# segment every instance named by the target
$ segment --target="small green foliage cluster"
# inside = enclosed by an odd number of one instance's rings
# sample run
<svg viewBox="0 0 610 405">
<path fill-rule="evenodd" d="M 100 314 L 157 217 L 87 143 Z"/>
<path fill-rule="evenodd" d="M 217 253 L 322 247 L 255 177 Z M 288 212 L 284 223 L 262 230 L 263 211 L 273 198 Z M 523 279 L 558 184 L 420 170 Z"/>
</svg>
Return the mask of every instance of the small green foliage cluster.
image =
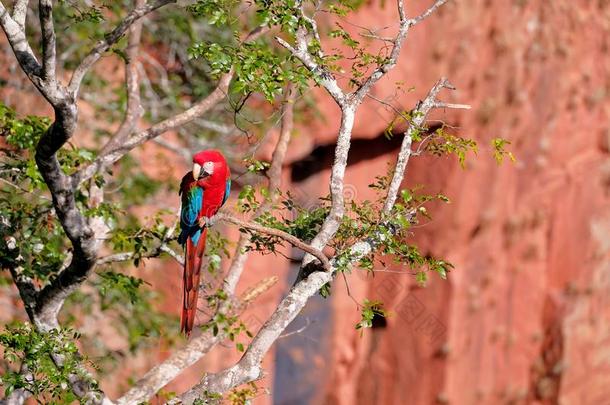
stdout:
<svg viewBox="0 0 610 405">
<path fill-rule="evenodd" d="M 257 159 L 249 158 L 250 159 L 245 159 L 244 162 L 246 166 L 247 171 L 251 173 L 264 172 L 268 170 L 269 169 L 271 165 L 269 162 L 258 160 Z"/>
<path fill-rule="evenodd" d="M 104 13 L 104 9 L 111 9 L 107 4 L 80 4 L 75 1 L 63 0 L 59 0 L 58 5 L 65 9 L 62 11 L 68 14 L 68 18 L 74 23 L 86 22 L 93 23 L 99 23 L 105 20 Z"/>
<path fill-rule="evenodd" d="M 244 352 L 244 344 L 235 340 L 244 332 L 250 339 L 254 335 L 250 332 L 245 324 L 233 310 L 234 303 L 230 301 L 231 299 L 225 291 L 218 289 L 215 293 L 211 294 L 206 297 L 208 307 L 213 309 L 214 315 L 201 327 L 203 331 L 212 331 L 213 336 L 217 336 L 220 332 L 234 342 L 238 351 Z M 223 310 L 218 310 L 222 307 Z"/>
<path fill-rule="evenodd" d="M 280 27 L 282 31 L 293 36 L 296 32 L 298 28 L 303 22 L 297 6 L 300 1 L 292 0 L 254 0 L 254 3 L 257 7 L 256 14 L 256 18 L 259 25 L 264 25 L 270 27 Z"/>
<path fill-rule="evenodd" d="M 39 139 L 46 130 L 50 124 L 50 119 L 47 117 L 31 116 L 27 116 L 21 119 L 17 118 L 15 111 L 0 102 L 0 137 L 4 137 L 8 144 L 18 149 L 32 150 L 35 146 Z"/>
<path fill-rule="evenodd" d="M 426 205 L 435 201 L 450 203 L 449 198 L 441 193 L 433 194 L 421 193 L 421 187 L 407 188 L 400 191 L 399 197 L 388 216 L 383 214 L 382 205 L 389 186 L 390 178 L 389 174 L 385 176 L 378 176 L 375 182 L 369 186 L 377 191 L 378 199 L 373 202 L 366 200 L 361 202 L 351 201 L 344 219 L 332 242 L 336 252 L 334 263 L 339 272 L 351 272 L 352 263 L 356 262 L 359 268 L 374 274 L 376 263 L 380 263 L 382 267 L 386 267 L 385 258 L 390 258 L 396 264 L 406 266 L 422 286 L 426 284 L 429 272 L 437 273 L 443 280 L 454 266 L 445 260 L 422 254 L 417 246 L 409 242 L 413 226 L 423 224 L 431 218 Z M 355 328 L 359 329 L 371 327 L 374 316 L 387 316 L 382 302 L 366 300 L 361 306 L 362 318 Z M 352 248 L 359 241 L 368 241 L 373 248 L 369 253 L 364 255 Z M 327 283 L 318 292 L 325 298 L 330 295 L 331 286 Z"/>
<path fill-rule="evenodd" d="M 189 48 L 189 54 L 191 58 L 204 58 L 210 66 L 210 74 L 216 78 L 234 69 L 235 75 L 232 85 L 232 92 L 246 94 L 261 93 L 269 103 L 274 102 L 282 92 L 288 82 L 299 83 L 305 83 L 309 75 L 307 70 L 293 64 L 291 56 L 286 52 L 272 48 L 262 41 L 258 41 L 238 44 L 225 44 L 206 42 L 198 42 Z"/>
<path fill-rule="evenodd" d="M 329 211 L 328 200 L 321 200 L 319 205 L 311 207 L 303 207 L 298 205 L 290 192 L 284 193 L 277 190 L 279 202 L 253 220 L 257 223 L 266 227 L 281 230 L 306 242 L 314 238 L 321 226 Z M 285 242 L 282 238 L 253 231 L 249 229 L 241 229 L 241 231 L 250 234 L 251 245 L 247 246 L 247 250 L 269 253 L 277 253 L 277 246 L 283 246 Z M 260 205 L 255 188 L 251 186 L 246 186 L 241 191 L 238 197 L 238 206 L 242 212 L 251 212 L 256 210 Z M 258 190 L 264 199 L 270 198 L 269 191 L 264 187 Z"/>
<path fill-rule="evenodd" d="M 222 257 L 230 258 L 231 254 L 228 249 L 230 243 L 227 238 L 223 237 L 221 233 L 213 229 L 209 229 L 207 232 L 206 247 L 205 255 L 207 260 L 208 270 L 209 273 L 215 275 L 220 273 Z"/>
<path fill-rule="evenodd" d="M 364 0 L 333 0 L 328 2 L 329 12 L 343 17 L 347 15 L 350 12 L 355 10 L 365 3 Z"/>
<path fill-rule="evenodd" d="M 30 116 L 19 119 L 12 109 L 0 104 L 0 135 L 4 136 L 10 149 L 2 150 L 5 156 L 0 163 L 0 238 L 0 261 L 3 269 L 17 268 L 26 276 L 43 281 L 47 281 L 61 265 L 65 257 L 65 236 L 53 212 L 51 201 L 45 194 L 45 186 L 33 157 L 35 145 L 49 126 L 49 118 Z"/>
<path fill-rule="evenodd" d="M 240 2 L 236 0 L 198 0 L 188 6 L 187 10 L 191 12 L 194 16 L 205 18 L 209 24 L 220 26 L 226 25 L 232 22 L 232 18 L 231 17 L 234 9 Z"/>
<path fill-rule="evenodd" d="M 411 127 L 411 134 L 413 143 L 418 145 L 412 149 L 418 154 L 424 151 L 436 156 L 449 155 L 455 155 L 461 167 L 465 167 L 467 153 L 471 152 L 476 155 L 478 151 L 478 143 L 472 139 L 464 138 L 449 132 L 447 127 L 443 124 L 440 128 L 430 132 L 429 128 L 417 126 L 414 121 L 415 118 L 421 117 L 421 112 L 402 112 L 387 126 L 384 133 L 387 139 L 391 139 L 394 135 L 395 128 L 400 125 L 407 125 Z M 504 138 L 492 138 L 491 143 L 494 158 L 498 164 L 502 163 L 506 156 L 513 162 L 516 160 L 514 155 L 506 147 L 512 143 Z"/>
<path fill-rule="evenodd" d="M 0 262 L 3 269 L 19 269 L 23 275 L 43 281 L 49 280 L 61 266 L 65 258 L 66 241 L 63 231 L 57 220 L 52 213 L 50 202 L 45 201 L 41 204 L 37 204 L 26 195 L 9 191 L 4 188 L 0 191 Z"/>
<path fill-rule="evenodd" d="M 454 154 L 458 159 L 460 166 L 465 167 L 466 153 L 470 151 L 476 154 L 477 152 L 477 144 L 475 140 L 460 137 L 445 131 L 444 128 L 440 128 L 433 132 L 434 134 L 426 145 L 425 150 L 432 154 L 437 156 Z"/>
<path fill-rule="evenodd" d="M 388 58 L 384 47 L 379 53 L 375 54 L 367 51 L 368 47 L 357 40 L 337 22 L 335 28 L 328 33 L 331 38 L 337 38 L 341 39 L 342 44 L 353 52 L 353 55 L 347 57 L 338 51 L 333 54 L 326 57 L 324 61 L 331 70 L 337 71 L 341 71 L 341 67 L 332 63 L 347 59 L 352 60 L 350 72 L 351 73 L 350 84 L 357 86 L 365 76 L 369 72 L 387 62 Z"/>
<path fill-rule="evenodd" d="M 243 186 L 238 195 L 238 202 L 237 207 L 240 212 L 245 213 L 250 213 L 256 211 L 260 205 L 260 202 L 256 194 L 256 189 L 251 185 L 248 184 Z M 266 189 L 261 192 L 266 194 Z"/>
<path fill-rule="evenodd" d="M 188 7 L 194 14 L 207 17 L 209 23 L 233 30 L 233 41 L 227 41 L 224 37 L 221 42 L 208 40 L 192 44 L 188 51 L 191 59 L 204 59 L 209 66 L 211 76 L 217 78 L 233 69 L 235 75 L 232 84 L 232 92 L 248 95 L 254 93 L 260 93 L 270 103 L 277 99 L 289 81 L 303 87 L 311 77 L 310 72 L 299 63 L 294 63 L 292 55 L 282 48 L 272 46 L 263 39 L 250 42 L 242 42 L 239 38 L 241 32 L 249 30 L 243 26 L 236 30 L 235 23 L 241 19 L 234 17 L 236 2 L 229 0 L 200 0 Z M 255 0 L 254 26 L 277 27 L 292 38 L 300 26 L 308 26 L 308 22 L 300 16 L 296 1 Z"/>
<path fill-rule="evenodd" d="M 337 252 L 336 264 L 340 271 L 348 271 L 350 263 L 357 259 L 359 267 L 372 272 L 377 258 L 391 256 L 396 264 L 403 264 L 420 273 L 430 270 L 437 272 L 442 278 L 446 278 L 446 272 L 453 266 L 445 261 L 423 255 L 415 245 L 410 244 L 408 240 L 411 236 L 411 227 L 431 218 L 425 204 L 435 201 L 449 203 L 449 198 L 440 193 L 434 194 L 425 194 L 417 192 L 421 188 L 417 187 L 413 189 L 403 189 L 400 193 L 400 198 L 395 204 L 390 214 L 386 216 L 382 214 L 381 200 L 377 202 L 365 201 L 361 202 L 351 201 L 349 210 L 336 235 L 333 244 Z M 371 253 L 362 257 L 355 257 L 351 248 L 357 241 L 369 240 L 376 247 Z M 381 176 L 370 186 L 380 191 L 387 190 L 388 176 Z"/>
<path fill-rule="evenodd" d="M 506 156 L 513 162 L 517 161 L 512 152 L 506 150 L 507 145 L 511 145 L 511 142 L 505 139 L 501 138 L 494 138 L 491 143 L 492 145 L 494 158 L 498 164 L 501 164 Z"/>
<path fill-rule="evenodd" d="M 4 331 L 0 332 L 0 344 L 3 348 L 3 357 L 12 367 L 0 377 L 0 385 L 4 387 L 5 395 L 10 395 L 15 389 L 23 389 L 29 392 L 40 403 L 71 403 L 77 399 L 69 388 L 71 375 L 77 375 L 91 384 L 96 384 L 88 376 L 82 367 L 83 360 L 78 353 L 76 342 L 79 338 L 79 334 L 69 329 L 52 330 L 48 332 L 39 332 L 31 324 L 22 323 L 6 327 Z M 61 360 L 61 367 L 55 364 L 54 360 Z"/>
<path fill-rule="evenodd" d="M 388 312 L 384 308 L 383 302 L 374 300 L 373 301 L 365 299 L 361 307 L 361 320 L 356 325 L 356 329 L 368 328 L 372 327 L 374 317 L 381 317 L 385 318 L 388 316 Z"/>
<path fill-rule="evenodd" d="M 250 382 L 243 387 L 236 389 L 230 392 L 227 396 L 228 403 L 232 405 L 241 405 L 250 403 L 250 401 L 257 397 L 260 393 L 260 389 L 255 382 Z"/>
<path fill-rule="evenodd" d="M 241 405 L 248 404 L 255 398 L 260 395 L 261 389 L 257 386 L 255 382 L 249 382 L 243 387 L 231 391 L 224 396 L 221 394 L 205 390 L 202 394 L 202 397 L 196 399 L 193 403 L 193 405 L 205 405 L 223 403 L 234 405 Z"/>
<path fill-rule="evenodd" d="M 419 153 L 426 151 L 436 156 L 449 155 L 453 155 L 457 156 L 460 166 L 465 167 L 466 155 L 469 152 L 476 154 L 478 150 L 478 145 L 474 140 L 458 136 L 449 132 L 445 124 L 433 131 L 425 127 L 421 127 L 414 122 L 414 119 L 421 118 L 422 113 L 418 111 L 413 112 L 402 112 L 386 127 L 385 136 L 389 139 L 393 137 L 395 128 L 400 125 L 408 125 L 411 129 L 410 133 L 413 143 L 418 145 L 412 149 Z"/>
<path fill-rule="evenodd" d="M 164 211 L 159 211 L 152 219 L 152 225 L 149 227 L 143 227 L 138 222 L 122 228 L 116 228 L 111 231 L 111 237 L 109 242 L 113 250 L 117 252 L 133 252 L 133 264 L 138 268 L 143 258 L 150 257 L 152 252 L 156 252 L 159 245 L 171 235 L 168 235 L 169 227 L 163 222 L 163 216 L 168 213 Z"/>
<path fill-rule="evenodd" d="M 10 160 L 3 167 L 10 166 L 12 175 L 15 181 L 22 182 L 27 182 L 27 190 L 44 189 L 44 183 L 34 160 L 35 148 L 42 135 L 46 132 L 50 125 L 50 118 L 30 115 L 22 118 L 17 117 L 15 111 L 0 102 L 0 136 L 5 137 L 8 149 L 2 150 Z M 70 147 L 61 149 L 58 154 L 58 159 L 62 167 L 67 174 L 71 174 L 84 164 L 92 161 L 94 157 L 92 152 L 84 148 L 78 148 L 70 145 Z"/>
<path fill-rule="evenodd" d="M 144 283 L 144 280 L 124 274 L 111 271 L 98 272 L 99 279 L 99 283 L 96 282 L 102 310 L 108 309 L 114 305 L 122 304 L 126 301 L 133 305 L 142 301 L 139 291 L 140 286 Z"/>
</svg>

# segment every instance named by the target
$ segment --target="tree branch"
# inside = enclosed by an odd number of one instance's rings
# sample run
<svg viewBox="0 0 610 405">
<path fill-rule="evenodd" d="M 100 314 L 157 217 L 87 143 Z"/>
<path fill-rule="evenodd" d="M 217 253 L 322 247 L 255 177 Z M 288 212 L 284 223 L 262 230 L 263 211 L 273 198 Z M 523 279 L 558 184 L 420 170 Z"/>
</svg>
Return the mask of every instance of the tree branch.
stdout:
<svg viewBox="0 0 610 405">
<path fill-rule="evenodd" d="M 52 0 L 39 0 L 39 16 L 42 34 L 42 44 L 43 58 L 42 77 L 45 82 L 52 86 L 56 86 L 56 39 L 52 12 L 53 8 L 53 4 Z"/>
<path fill-rule="evenodd" d="M 296 237 L 286 232 L 273 228 L 268 227 L 252 222 L 243 221 L 225 212 L 222 212 L 215 215 L 214 219 L 231 223 L 240 227 L 264 234 L 281 238 L 285 240 L 292 245 L 297 248 L 316 257 L 327 271 L 330 271 L 331 267 L 327 257 L 322 251 L 311 246 L 305 243 Z"/>
<path fill-rule="evenodd" d="M 41 89 L 40 74 L 42 69 L 31 48 L 26 38 L 25 29 L 10 16 L 4 5 L 0 1 L 0 24 L 21 67 L 28 77 L 37 88 Z"/>
<path fill-rule="evenodd" d="M 162 121 L 136 134 L 102 154 L 92 163 L 73 175 L 73 183 L 79 184 L 87 180 L 100 171 L 114 163 L 131 150 L 140 145 L 166 132 L 184 125 L 203 115 L 207 112 L 226 96 L 233 74 L 232 70 L 222 77 L 217 86 L 208 96 L 183 112 Z"/>
<path fill-rule="evenodd" d="M 17 287 L 26 311 L 31 320 L 34 316 L 36 307 L 36 300 L 38 292 L 33 280 L 29 277 L 23 274 L 22 269 L 18 267 L 16 268 L 10 268 L 10 270 L 13 281 Z"/>
<path fill-rule="evenodd" d="M 114 135 L 102 149 L 101 154 L 113 149 L 127 138 L 133 131 L 144 112 L 141 103 L 139 86 L 138 63 L 142 29 L 142 20 L 137 20 L 129 29 L 129 33 L 128 44 L 126 50 L 125 73 L 125 84 L 127 96 L 127 105 L 125 115 L 122 123 Z M 143 7 L 145 0 L 136 0 L 135 5 L 136 9 Z"/>
<path fill-rule="evenodd" d="M 436 0 L 433 5 L 429 7 L 426 11 L 417 17 L 412 20 L 414 25 L 422 21 L 428 17 L 432 14 L 440 7 L 449 1 L 450 0 Z"/>
<path fill-rule="evenodd" d="M 195 363 L 211 350 L 217 344 L 225 338 L 222 332 L 215 337 L 211 331 L 207 331 L 190 340 L 186 346 L 175 352 L 166 360 L 151 369 L 132 387 L 120 398 L 116 402 L 117 405 L 128 405 L 141 403 L 146 401 L 154 395 L 162 388 L 177 377 L 182 371 Z"/>
<path fill-rule="evenodd" d="M 184 265 L 184 258 L 169 247 L 167 243 L 172 240 L 177 224 L 177 222 L 167 230 L 161 239 L 159 245 L 154 249 L 138 257 L 149 258 L 158 257 L 162 252 L 166 253 L 176 260 L 179 264 Z M 97 259 L 96 265 L 102 265 L 111 263 L 128 261 L 136 257 L 135 252 L 123 252 L 102 257 Z"/>
<path fill-rule="evenodd" d="M 411 154 L 411 147 L 413 135 L 424 123 L 429 112 L 434 108 L 471 108 L 467 105 L 442 103 L 436 99 L 440 91 L 444 88 L 452 90 L 456 88 L 448 82 L 447 78 L 443 77 L 433 86 L 424 100 L 418 103 L 411 115 L 412 117 L 405 132 L 392 179 L 390 183 L 383 211 L 386 216 L 390 214 L 396 200 L 398 192 L 403 180 L 405 170 Z"/>
<path fill-rule="evenodd" d="M 13 18 L 17 24 L 21 27 L 22 30 L 25 30 L 25 24 L 27 13 L 29 0 L 16 0 L 14 4 L 13 11 Z"/>
<path fill-rule="evenodd" d="M 360 86 L 354 93 L 356 99 L 361 100 L 365 97 L 375 83 L 379 81 L 387 72 L 394 68 L 397 62 L 404 42 L 411 27 L 422 21 L 449 0 L 436 0 L 433 5 L 429 7 L 426 11 L 416 18 L 411 19 L 407 19 L 404 9 L 403 0 L 398 0 L 397 3 L 400 25 L 399 31 L 393 42 L 393 46 L 387 61 L 376 69 L 371 74 Z"/>
<path fill-rule="evenodd" d="M 346 99 L 345 95 L 332 74 L 315 62 L 312 56 L 307 49 L 307 43 L 304 29 L 300 28 L 297 34 L 297 48 L 294 47 L 280 37 L 274 37 L 278 43 L 289 51 L 308 69 L 331 96 L 339 106 L 345 105 Z"/>
<path fill-rule="evenodd" d="M 87 72 L 112 45 L 119 41 L 130 26 L 139 19 L 159 8 L 171 3 L 174 3 L 178 0 L 157 0 L 153 2 L 145 4 L 132 10 L 119 24 L 114 30 L 104 36 L 85 57 L 73 73 L 68 88 L 68 92 L 76 99 L 82 80 Z"/>
</svg>

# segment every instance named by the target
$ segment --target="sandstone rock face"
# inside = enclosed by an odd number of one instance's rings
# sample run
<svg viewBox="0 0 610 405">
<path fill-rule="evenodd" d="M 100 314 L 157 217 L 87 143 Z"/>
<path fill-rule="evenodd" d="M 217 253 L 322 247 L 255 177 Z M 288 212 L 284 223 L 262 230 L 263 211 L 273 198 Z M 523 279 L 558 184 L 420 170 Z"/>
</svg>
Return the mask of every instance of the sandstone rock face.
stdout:
<svg viewBox="0 0 610 405">
<path fill-rule="evenodd" d="M 414 231 L 414 239 L 426 253 L 447 258 L 456 266 L 447 281 L 432 277 L 426 288 L 419 288 L 405 269 L 384 269 L 371 279 L 356 273 L 349 278 L 351 294 L 356 298 L 382 298 L 394 313 L 386 324 L 360 335 L 353 327 L 360 317 L 340 278 L 336 281 L 332 301 L 332 316 L 327 333 L 331 334 L 331 347 L 327 355 L 328 381 L 317 382 L 323 389 L 310 403 L 345 404 L 487 404 L 510 403 L 565 404 L 610 404 L 610 243 L 610 74 L 610 1 L 508 1 L 466 0 L 454 2 L 411 32 L 399 65 L 374 91 L 379 99 L 394 95 L 394 82 L 401 80 L 416 90 L 395 100 L 407 110 L 441 75 L 446 75 L 459 90 L 442 96 L 445 100 L 473 104 L 471 112 L 437 112 L 434 117 L 459 128 L 460 135 L 475 138 L 481 146 L 478 156 L 470 159 L 463 171 L 453 159 L 421 157 L 411 160 L 404 185 L 424 184 L 431 193 L 441 191 L 452 199 L 451 205 L 432 208 L 433 222 Z M 364 106 L 356 122 L 353 158 L 346 179 L 355 198 L 372 198 L 366 185 L 394 159 L 396 146 L 381 145 L 388 114 L 382 105 L 371 101 Z M 350 22 L 355 25 L 382 26 L 396 18 L 393 2 L 370 2 Z M 497 166 L 490 153 L 489 140 L 499 136 L 510 140 L 518 162 Z M 296 185 L 325 192 L 327 171 L 304 175 L 301 160 Z M 315 136 L 318 146 L 333 143 L 336 117 L 329 113 L 328 125 L 320 124 Z M 329 163 L 332 148 L 320 146 L 315 161 Z M 407 7 L 424 7 L 423 1 Z"/>
</svg>

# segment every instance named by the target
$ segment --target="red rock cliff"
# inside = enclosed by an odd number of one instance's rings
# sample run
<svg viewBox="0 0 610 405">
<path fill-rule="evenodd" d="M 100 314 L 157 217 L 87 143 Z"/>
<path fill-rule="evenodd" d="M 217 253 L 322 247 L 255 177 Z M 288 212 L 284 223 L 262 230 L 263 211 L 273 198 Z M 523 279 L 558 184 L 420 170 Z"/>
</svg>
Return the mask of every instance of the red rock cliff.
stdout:
<svg viewBox="0 0 610 405">
<path fill-rule="evenodd" d="M 433 277 L 426 288 L 418 288 L 410 275 L 379 272 L 374 279 L 352 276 L 349 283 L 354 297 L 382 298 L 394 313 L 385 327 L 376 328 L 361 337 L 354 327 L 360 315 L 338 280 L 332 301 L 333 318 L 328 381 L 314 403 L 341 404 L 491 404 L 506 403 L 571 404 L 610 404 L 610 250 L 610 129 L 608 120 L 610 109 L 610 1 L 506 1 L 468 0 L 454 2 L 411 32 L 398 68 L 374 90 L 379 99 L 393 94 L 393 82 L 400 80 L 417 87 L 411 97 L 398 100 L 407 109 L 442 75 L 447 75 L 459 90 L 444 98 L 473 105 L 472 112 L 436 114 L 451 125 L 459 126 L 461 135 L 475 138 L 483 147 L 462 171 L 453 159 L 413 158 L 407 171 L 406 185 L 423 184 L 432 192 L 442 191 L 452 199 L 452 205 L 434 208 L 434 221 L 415 231 L 415 239 L 426 252 L 449 259 L 456 267 L 446 282 Z M 353 144 L 354 159 L 346 178 L 357 198 L 372 197 L 367 187 L 375 173 L 382 173 L 396 151 L 377 155 L 382 139 Z M 388 113 L 378 103 L 368 103 L 356 123 L 355 137 L 370 139 L 382 134 Z M 358 25 L 381 26 L 395 18 L 393 5 L 370 2 L 351 22 Z M 485 144 L 498 135 L 512 141 L 517 163 L 497 166 Z M 302 187 L 324 191 L 319 182 L 329 174 L 325 171 L 298 184 Z M 332 142 L 335 131 L 321 126 L 318 143 Z"/>
</svg>

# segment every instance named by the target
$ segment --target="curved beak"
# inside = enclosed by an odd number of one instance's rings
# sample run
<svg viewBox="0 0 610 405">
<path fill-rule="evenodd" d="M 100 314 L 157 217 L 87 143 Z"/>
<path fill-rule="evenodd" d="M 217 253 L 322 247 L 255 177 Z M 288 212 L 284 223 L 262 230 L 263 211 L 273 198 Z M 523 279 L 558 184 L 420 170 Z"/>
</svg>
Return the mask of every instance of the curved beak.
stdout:
<svg viewBox="0 0 610 405">
<path fill-rule="evenodd" d="M 194 179 L 194 180 L 198 180 L 201 171 L 201 167 L 199 164 L 195 163 L 193 166 L 192 174 Z"/>
</svg>

